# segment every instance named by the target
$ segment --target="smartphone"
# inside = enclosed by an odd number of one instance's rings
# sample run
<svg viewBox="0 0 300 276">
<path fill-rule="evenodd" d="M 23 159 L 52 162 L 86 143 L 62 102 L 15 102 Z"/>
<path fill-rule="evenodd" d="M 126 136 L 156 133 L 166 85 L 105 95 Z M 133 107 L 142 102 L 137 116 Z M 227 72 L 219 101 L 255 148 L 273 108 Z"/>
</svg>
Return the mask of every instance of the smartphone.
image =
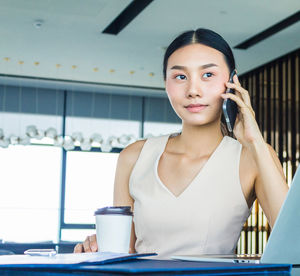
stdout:
<svg viewBox="0 0 300 276">
<path fill-rule="evenodd" d="M 225 99 L 222 106 L 224 116 L 226 123 L 227 128 L 229 132 L 233 132 L 233 130 L 237 115 L 238 111 L 238 109 L 237 105 L 233 100 L 229 99 Z M 236 72 L 235 68 L 231 73 L 230 75 L 229 82 L 233 83 L 233 78 L 236 73 Z M 225 93 L 231 93 L 235 94 L 235 93 L 234 89 L 227 88 Z"/>
<path fill-rule="evenodd" d="M 55 256 L 57 253 L 55 249 L 29 249 L 24 252 L 25 255 L 36 256 L 47 256 L 52 257 L 50 256 Z"/>
</svg>

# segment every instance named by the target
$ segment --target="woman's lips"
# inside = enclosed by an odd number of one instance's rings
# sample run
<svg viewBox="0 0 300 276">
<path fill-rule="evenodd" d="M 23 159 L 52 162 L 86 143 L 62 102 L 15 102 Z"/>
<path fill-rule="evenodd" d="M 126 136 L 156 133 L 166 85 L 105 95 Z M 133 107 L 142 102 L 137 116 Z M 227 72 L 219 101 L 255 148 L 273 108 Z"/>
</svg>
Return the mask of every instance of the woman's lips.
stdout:
<svg viewBox="0 0 300 276">
<path fill-rule="evenodd" d="M 203 110 L 207 107 L 207 105 L 199 104 L 191 104 L 187 106 L 186 105 L 186 109 L 190 112 L 195 113 L 199 112 Z"/>
</svg>

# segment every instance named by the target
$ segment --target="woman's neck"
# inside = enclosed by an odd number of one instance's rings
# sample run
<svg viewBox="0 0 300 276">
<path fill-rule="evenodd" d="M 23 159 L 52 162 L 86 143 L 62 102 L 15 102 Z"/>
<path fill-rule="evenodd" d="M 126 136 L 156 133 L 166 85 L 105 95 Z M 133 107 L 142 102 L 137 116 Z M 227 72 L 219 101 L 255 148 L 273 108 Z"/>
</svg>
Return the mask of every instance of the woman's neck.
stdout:
<svg viewBox="0 0 300 276">
<path fill-rule="evenodd" d="M 209 155 L 213 152 L 222 140 L 223 139 L 223 135 L 220 127 L 220 123 L 216 124 L 211 124 L 203 126 L 195 126 L 191 125 L 183 124 L 182 132 L 181 135 L 177 136 L 176 146 L 179 151 L 184 153 L 190 156 Z"/>
</svg>

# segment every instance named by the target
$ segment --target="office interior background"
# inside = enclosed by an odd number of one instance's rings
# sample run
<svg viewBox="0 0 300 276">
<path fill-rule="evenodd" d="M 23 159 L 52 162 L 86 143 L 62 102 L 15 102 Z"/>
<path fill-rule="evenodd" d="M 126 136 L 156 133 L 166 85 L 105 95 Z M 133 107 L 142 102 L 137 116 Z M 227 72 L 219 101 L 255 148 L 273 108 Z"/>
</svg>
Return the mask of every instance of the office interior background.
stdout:
<svg viewBox="0 0 300 276">
<path fill-rule="evenodd" d="M 298 0 L 209 1 L 195 0 L 61 0 L 42 1 L 34 0 L 0 0 L 0 214 L 0 248 L 12 249 L 4 245 L 32 243 L 74 244 L 94 232 L 94 212 L 97 208 L 112 204 L 114 173 L 119 152 L 128 144 L 138 139 L 180 131 L 180 122 L 171 107 L 166 96 L 162 74 L 162 60 L 166 47 L 181 32 L 202 27 L 214 30 L 222 35 L 233 49 L 241 82 L 244 87 L 249 90 L 258 123 L 266 141 L 274 147 L 282 164 L 289 185 L 300 159 L 300 111 L 299 107 L 300 91 L 299 69 L 300 63 L 300 6 Z M 238 253 L 261 253 L 271 230 L 259 205 L 256 201 L 251 214 L 243 229 L 237 248 Z"/>
</svg>

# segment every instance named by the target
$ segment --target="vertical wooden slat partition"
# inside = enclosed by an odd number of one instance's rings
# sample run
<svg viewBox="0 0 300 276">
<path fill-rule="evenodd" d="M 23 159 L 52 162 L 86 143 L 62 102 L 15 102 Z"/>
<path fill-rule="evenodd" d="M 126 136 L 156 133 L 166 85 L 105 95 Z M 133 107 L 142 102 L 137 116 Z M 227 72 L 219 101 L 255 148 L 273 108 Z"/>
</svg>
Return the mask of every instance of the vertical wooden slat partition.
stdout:
<svg viewBox="0 0 300 276">
<path fill-rule="evenodd" d="M 298 50 L 245 74 L 240 77 L 240 81 L 243 87 L 248 90 L 259 127 L 266 142 L 272 145 L 278 155 L 279 159 L 282 164 L 287 181 L 289 185 L 296 170 L 300 163 L 300 59 L 300 48 Z M 237 253 L 257 254 L 262 253 L 271 230 L 260 206 L 257 201 L 254 202 L 251 214 L 244 226 L 237 248 Z"/>
</svg>

